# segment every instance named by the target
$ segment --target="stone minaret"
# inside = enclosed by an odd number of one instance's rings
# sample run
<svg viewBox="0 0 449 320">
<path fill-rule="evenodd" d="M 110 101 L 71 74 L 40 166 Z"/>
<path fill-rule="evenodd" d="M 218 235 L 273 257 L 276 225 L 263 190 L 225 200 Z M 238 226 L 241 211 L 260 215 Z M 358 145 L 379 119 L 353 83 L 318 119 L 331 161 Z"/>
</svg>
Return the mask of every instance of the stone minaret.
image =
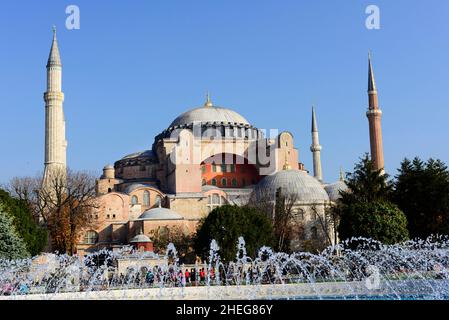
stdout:
<svg viewBox="0 0 449 320">
<path fill-rule="evenodd" d="M 319 136 L 317 124 L 315 110 L 313 106 L 312 108 L 312 144 L 310 150 L 312 151 L 313 155 L 313 161 L 314 177 L 320 181 L 324 180 L 323 179 L 321 162 L 321 158 L 320 154 L 322 149 L 321 145 L 319 143 Z"/>
<path fill-rule="evenodd" d="M 369 108 L 366 114 L 368 118 L 369 122 L 370 145 L 371 151 L 371 159 L 373 162 L 375 170 L 384 170 L 383 142 L 382 141 L 382 131 L 381 124 L 382 112 L 379 107 L 378 102 L 377 88 L 376 87 L 371 59 L 371 55 L 369 52 L 369 67 L 368 88 L 369 104 Z"/>
<path fill-rule="evenodd" d="M 53 41 L 47 65 L 47 90 L 44 95 L 45 105 L 45 158 L 44 181 L 44 186 L 48 183 L 51 176 L 59 172 L 65 172 L 66 168 L 66 154 L 67 144 L 65 132 L 65 122 L 63 108 L 64 95 L 62 91 L 62 67 L 56 35 L 56 29 L 54 26 L 53 31 Z"/>
</svg>

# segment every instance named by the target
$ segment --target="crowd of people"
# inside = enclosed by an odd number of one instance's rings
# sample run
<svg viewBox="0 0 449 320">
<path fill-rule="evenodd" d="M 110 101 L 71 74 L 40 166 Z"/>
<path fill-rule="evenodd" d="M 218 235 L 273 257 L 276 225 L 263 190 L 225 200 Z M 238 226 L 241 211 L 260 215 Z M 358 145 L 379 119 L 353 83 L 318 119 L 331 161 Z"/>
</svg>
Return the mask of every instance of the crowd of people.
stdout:
<svg viewBox="0 0 449 320">
<path fill-rule="evenodd" d="M 275 283 L 274 271 L 269 268 L 262 271 L 250 266 L 234 266 L 225 268 L 205 265 L 201 267 L 184 265 L 154 266 L 139 267 L 135 266 L 119 271 L 118 266 L 104 264 L 86 268 L 81 268 L 77 271 L 63 265 L 52 272 L 46 273 L 43 277 L 39 278 L 25 269 L 16 273 L 15 279 L 0 279 L 0 295 L 39 293 L 53 293 L 57 292 L 103 290 L 124 288 L 131 289 L 146 288 L 173 287 L 229 285 L 262 284 Z"/>
<path fill-rule="evenodd" d="M 116 271 L 109 272 L 107 283 L 102 283 L 108 287 L 128 287 L 132 288 L 149 287 L 169 287 L 192 286 L 219 285 L 228 285 L 245 284 L 248 282 L 252 284 L 259 283 L 263 284 L 272 283 L 275 281 L 274 273 L 269 269 L 262 273 L 256 272 L 249 267 L 246 271 L 242 268 L 228 270 L 226 271 L 220 267 L 218 273 L 214 266 L 207 268 L 203 267 L 199 268 L 190 267 L 176 268 L 171 267 L 167 269 L 163 269 L 157 266 L 150 268 L 142 268 L 138 270 L 131 268 L 127 270 L 126 274 L 121 274 L 117 275 Z"/>
</svg>

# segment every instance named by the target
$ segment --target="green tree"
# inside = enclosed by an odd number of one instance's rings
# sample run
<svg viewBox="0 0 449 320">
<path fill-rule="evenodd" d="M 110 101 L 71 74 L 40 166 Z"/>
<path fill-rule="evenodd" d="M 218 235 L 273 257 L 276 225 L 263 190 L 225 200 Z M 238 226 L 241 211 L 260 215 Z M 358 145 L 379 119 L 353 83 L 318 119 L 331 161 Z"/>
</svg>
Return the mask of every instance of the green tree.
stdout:
<svg viewBox="0 0 449 320">
<path fill-rule="evenodd" d="M 160 227 L 151 231 L 150 233 L 150 237 L 153 242 L 154 252 L 160 254 L 166 254 L 167 247 L 170 243 L 174 244 L 181 262 L 184 263 L 195 263 L 195 257 L 192 251 L 192 237 L 188 231 L 178 226 L 174 226 L 170 227 L 164 226 L 166 227 Z"/>
<path fill-rule="evenodd" d="M 336 206 L 335 211 L 339 217 L 339 221 L 338 231 L 340 239 L 344 240 L 353 237 L 365 237 L 380 241 L 387 244 L 397 243 L 408 239 L 409 235 L 407 228 L 407 220 L 405 214 L 394 204 L 390 200 L 392 196 L 392 184 L 388 182 L 388 176 L 380 170 L 375 170 L 372 162 L 369 158 L 367 154 L 355 165 L 353 173 L 347 174 L 346 183 L 349 191 L 341 192 L 341 199 Z"/>
<path fill-rule="evenodd" d="M 205 218 L 200 222 L 194 242 L 195 253 L 203 258 L 207 258 L 209 254 L 210 244 L 212 240 L 216 240 L 220 248 L 219 252 L 220 256 L 223 261 L 234 261 L 236 257 L 238 238 L 243 237 L 246 243 L 246 248 L 248 256 L 254 258 L 261 247 L 265 245 L 272 246 L 274 242 L 273 228 L 270 221 L 265 214 L 254 208 L 248 207 L 242 207 L 226 205 L 215 209 Z"/>
<path fill-rule="evenodd" d="M 33 216 L 28 204 L 25 200 L 21 200 L 11 197 L 10 194 L 0 189 L 0 205 L 2 205 L 4 211 L 12 218 L 15 229 L 17 233 L 23 240 L 29 253 L 34 256 L 42 252 L 47 242 L 47 233 L 45 229 L 38 225 Z"/>
<path fill-rule="evenodd" d="M 348 239 L 352 237 L 360 237 L 371 238 L 386 244 L 395 244 L 407 240 L 409 236 L 407 228 L 407 220 L 405 214 L 395 205 L 389 202 L 376 201 L 367 203 L 360 202 L 345 206 L 338 230 L 341 239 Z"/>
<path fill-rule="evenodd" d="M 20 237 L 16 231 L 11 217 L 7 213 L 3 212 L 2 208 L 0 206 L 0 259 L 12 260 L 21 259 L 25 258 L 29 256 L 25 243 Z"/>
<path fill-rule="evenodd" d="M 341 201 L 344 203 L 369 202 L 382 200 L 386 201 L 390 200 L 393 185 L 388 182 L 388 174 L 382 174 L 382 170 L 375 170 L 373 163 L 369 158 L 369 154 L 365 154 L 355 166 L 353 173 L 348 173 L 346 176 L 345 182 L 351 192 L 343 192 Z"/>
<path fill-rule="evenodd" d="M 414 237 L 426 238 L 432 234 L 449 234 L 449 171 L 446 165 L 442 161 L 438 160 L 430 159 L 425 163 L 417 157 L 412 161 L 406 159 L 402 162 L 395 183 L 395 188 L 393 194 L 393 198 L 396 203 L 406 215 L 409 223 L 408 227 L 411 236 Z"/>
</svg>

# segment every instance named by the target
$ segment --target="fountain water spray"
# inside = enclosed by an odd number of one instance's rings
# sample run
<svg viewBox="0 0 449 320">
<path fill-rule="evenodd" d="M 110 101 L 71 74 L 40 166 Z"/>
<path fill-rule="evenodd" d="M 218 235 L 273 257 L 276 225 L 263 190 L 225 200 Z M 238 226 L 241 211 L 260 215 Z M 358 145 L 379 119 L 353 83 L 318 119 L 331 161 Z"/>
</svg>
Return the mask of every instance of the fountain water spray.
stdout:
<svg viewBox="0 0 449 320">
<path fill-rule="evenodd" d="M 10 261 L 0 260 L 0 298 L 29 298 L 38 297 L 49 299 L 74 294 L 79 298 L 84 296 L 94 299 L 104 297 L 117 293 L 113 298 L 168 299 L 182 299 L 196 297 L 215 299 L 227 298 L 254 299 L 258 298 L 269 299 L 364 299 L 371 298 L 394 299 L 449 299 L 449 239 L 445 237 L 433 237 L 423 240 L 415 240 L 393 245 L 385 245 L 369 239 L 354 238 L 328 248 L 317 254 L 302 252 L 291 253 L 275 252 L 270 247 L 261 247 L 255 257 L 248 256 L 244 239 L 240 237 L 236 243 L 237 251 L 235 261 L 223 263 L 219 254 L 220 248 L 217 241 L 211 240 L 208 260 L 204 262 L 205 282 L 200 281 L 200 264 L 189 266 L 183 264 L 174 245 L 169 243 L 164 256 L 146 252 L 138 252 L 127 246 L 115 252 L 104 249 L 88 255 L 83 259 L 66 255 L 46 254 L 29 259 Z M 195 268 L 195 281 L 189 281 L 184 272 L 186 268 Z"/>
</svg>

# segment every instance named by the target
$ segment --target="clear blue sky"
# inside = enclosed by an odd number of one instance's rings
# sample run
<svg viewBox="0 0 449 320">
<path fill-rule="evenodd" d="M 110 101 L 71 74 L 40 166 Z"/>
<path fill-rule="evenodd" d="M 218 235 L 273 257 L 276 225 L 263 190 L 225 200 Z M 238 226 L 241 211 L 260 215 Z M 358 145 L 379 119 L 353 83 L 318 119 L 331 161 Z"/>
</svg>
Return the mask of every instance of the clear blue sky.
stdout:
<svg viewBox="0 0 449 320">
<path fill-rule="evenodd" d="M 402 0 L 278 1 L 152 1 L 148 0 L 130 1 L 19 1 L 3 1 L 0 5 L 0 93 L 1 115 L 0 184 L 14 176 L 34 175 L 43 169 L 45 67 L 51 43 L 51 25 L 57 25 L 63 65 L 63 89 L 66 95 L 65 108 L 68 142 L 68 162 L 70 167 L 99 173 L 102 167 L 129 153 L 150 148 L 155 135 L 167 127 L 175 117 L 186 110 L 203 104 L 205 92 L 210 89 L 214 103 L 237 110 L 258 128 L 287 130 L 293 133 L 302 160 L 311 169 L 310 137 L 311 105 L 316 104 L 321 139 L 324 176 L 327 181 L 337 180 L 340 166 L 350 171 L 360 155 L 369 150 L 368 126 L 365 114 L 367 106 L 367 51 L 372 50 L 381 107 L 384 113 L 383 122 L 386 170 L 394 174 L 403 157 L 439 158 L 449 163 L 449 0 L 415 1 Z M 71 4 L 77 4 L 81 11 L 81 29 L 68 31 L 65 27 L 65 7 Z M 365 7 L 370 4 L 379 5 L 381 12 L 381 30 L 365 29 Z"/>
</svg>

